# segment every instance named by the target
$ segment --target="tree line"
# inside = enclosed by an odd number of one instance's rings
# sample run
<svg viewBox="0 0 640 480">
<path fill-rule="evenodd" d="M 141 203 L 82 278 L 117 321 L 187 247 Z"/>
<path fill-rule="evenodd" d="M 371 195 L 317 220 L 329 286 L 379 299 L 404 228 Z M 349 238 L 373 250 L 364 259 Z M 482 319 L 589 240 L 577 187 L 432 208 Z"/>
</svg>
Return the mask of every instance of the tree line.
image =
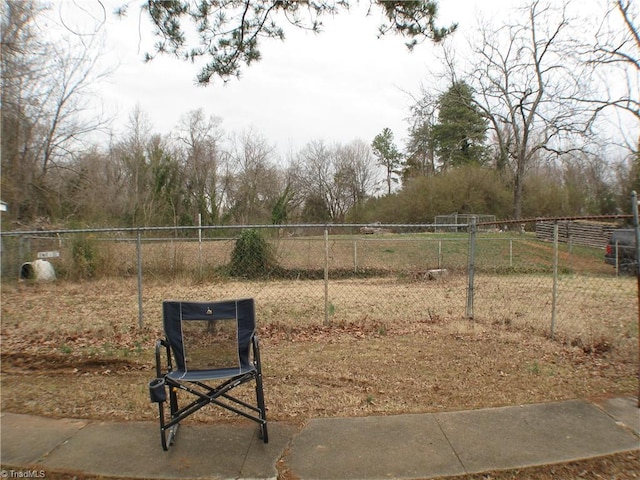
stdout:
<svg viewBox="0 0 640 480">
<path fill-rule="evenodd" d="M 610 2 L 592 30 L 577 38 L 578 18 L 569 3 L 558 7 L 542 1 L 528 1 L 505 24 L 480 23 L 463 55 L 448 41 L 456 28 L 428 30 L 425 35 L 441 43 L 440 78 L 415 94 L 404 145 L 400 145 L 387 127 L 372 139 L 356 139 L 346 144 L 331 144 L 319 138 L 283 159 L 258 131 L 223 132 L 220 119 L 201 110 L 185 112 L 169 135 L 157 134 L 144 111 L 136 107 L 120 134 L 112 134 L 108 144 L 94 142 L 95 133 L 109 128 L 107 121 L 98 116 L 86 119 L 87 99 L 96 93 L 90 87 L 109 72 L 99 70 L 99 35 L 74 43 L 68 38 L 47 39 L 37 21 L 46 7 L 35 0 L 4 2 L 2 20 L 2 199 L 10 208 L 4 216 L 17 225 L 30 225 L 39 218 L 67 226 L 153 226 L 205 224 L 366 223 L 430 223 L 436 215 L 459 213 L 493 214 L 504 220 L 545 216 L 604 215 L 630 212 L 630 191 L 640 189 L 639 127 L 640 123 L 638 10 L 630 0 Z M 205 84 L 214 76 L 232 74 L 210 63 Z M 420 7 L 428 23 L 435 14 L 421 2 L 406 2 Z M 149 11 L 166 22 L 180 11 Z M 412 13 L 389 10 L 391 18 Z M 613 149 L 611 137 L 623 138 Z M 172 32 L 157 32 L 170 40 Z M 256 58 L 244 59 L 247 66 Z"/>
</svg>

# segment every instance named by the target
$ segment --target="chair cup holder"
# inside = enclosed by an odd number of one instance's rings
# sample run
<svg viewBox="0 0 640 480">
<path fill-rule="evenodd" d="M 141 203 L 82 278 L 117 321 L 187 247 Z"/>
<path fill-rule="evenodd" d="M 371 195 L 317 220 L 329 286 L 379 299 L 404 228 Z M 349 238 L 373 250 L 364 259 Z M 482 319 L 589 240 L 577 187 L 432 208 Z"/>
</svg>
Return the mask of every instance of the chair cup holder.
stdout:
<svg viewBox="0 0 640 480">
<path fill-rule="evenodd" d="M 158 403 L 166 401 L 167 397 L 165 386 L 165 382 L 164 378 L 157 378 L 152 380 L 149 384 L 150 398 L 151 402 Z"/>
</svg>

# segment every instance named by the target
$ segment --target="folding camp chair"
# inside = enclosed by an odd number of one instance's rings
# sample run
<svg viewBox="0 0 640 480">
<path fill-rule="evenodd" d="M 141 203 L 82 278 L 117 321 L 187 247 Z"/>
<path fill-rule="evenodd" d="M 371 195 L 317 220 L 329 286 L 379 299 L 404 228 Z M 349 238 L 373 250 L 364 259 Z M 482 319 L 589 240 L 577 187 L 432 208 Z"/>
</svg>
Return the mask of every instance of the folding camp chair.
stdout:
<svg viewBox="0 0 640 480">
<path fill-rule="evenodd" d="M 268 443 L 267 423 L 262 381 L 262 375 L 258 339 L 256 334 L 255 311 L 253 298 L 213 302 L 163 301 L 163 319 L 165 338 L 156 342 L 156 378 L 149 383 L 151 401 L 158 404 L 162 447 L 165 451 L 173 443 L 180 422 L 208 404 L 214 404 L 259 423 L 263 443 Z M 231 395 L 231 390 L 248 382 L 255 382 L 256 406 Z M 179 396 L 191 394 L 196 398 L 182 407 L 178 405 Z M 169 415 L 166 419 L 165 405 L 168 390 Z M 166 366 L 163 370 L 162 356 L 166 356 Z"/>
</svg>

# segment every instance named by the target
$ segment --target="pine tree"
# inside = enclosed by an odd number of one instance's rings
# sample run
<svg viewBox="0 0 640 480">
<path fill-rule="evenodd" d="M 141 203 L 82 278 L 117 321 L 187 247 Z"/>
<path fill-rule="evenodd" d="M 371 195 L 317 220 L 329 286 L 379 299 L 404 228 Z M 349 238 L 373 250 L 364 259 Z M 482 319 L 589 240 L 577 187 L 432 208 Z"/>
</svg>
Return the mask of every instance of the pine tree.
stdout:
<svg viewBox="0 0 640 480">
<path fill-rule="evenodd" d="M 457 82 L 446 92 L 440 97 L 438 123 L 434 125 L 432 133 L 442 170 L 458 166 L 472 164 L 484 164 L 486 150 L 484 143 L 486 137 L 487 123 L 475 105 L 471 88 L 464 82 Z"/>
</svg>

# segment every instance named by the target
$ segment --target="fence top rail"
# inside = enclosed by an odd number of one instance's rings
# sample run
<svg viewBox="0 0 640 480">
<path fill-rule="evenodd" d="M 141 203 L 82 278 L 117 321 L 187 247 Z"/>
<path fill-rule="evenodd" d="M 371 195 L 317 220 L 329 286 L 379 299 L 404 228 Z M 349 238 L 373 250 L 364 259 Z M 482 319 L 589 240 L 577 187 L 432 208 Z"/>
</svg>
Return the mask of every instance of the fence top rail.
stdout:
<svg viewBox="0 0 640 480">
<path fill-rule="evenodd" d="M 613 214 L 609 215 L 597 215 L 585 216 L 563 217 L 548 217 L 528 218 L 522 219 L 502 220 L 478 222 L 477 221 L 476 226 L 501 224 L 505 225 L 514 224 L 521 224 L 543 222 L 581 221 L 588 220 L 599 221 L 631 219 L 633 215 L 627 214 Z"/>
<path fill-rule="evenodd" d="M 461 223 L 426 223 L 418 224 L 370 223 L 366 224 L 348 223 L 328 223 L 310 224 L 306 223 L 277 225 L 265 224 L 230 225 L 205 225 L 171 226 L 123 227 L 90 228 L 76 229 L 28 230 L 0 231 L 0 236 L 4 237 L 29 235 L 36 236 L 90 233 L 132 233 L 156 231 L 189 230 L 199 231 L 208 230 L 241 229 L 321 228 L 327 229 L 334 228 L 411 228 L 434 229 L 468 228 L 471 223 L 463 222 Z M 583 216 L 575 217 L 545 217 L 510 220 L 503 220 L 476 222 L 476 226 L 520 224 L 542 222 L 588 220 L 612 220 L 631 219 L 633 215 L 621 214 L 612 215 Z"/>
<path fill-rule="evenodd" d="M 137 227 L 120 227 L 98 228 L 68 229 L 0 231 L 0 236 L 36 236 L 69 234 L 92 233 L 129 233 L 182 230 L 191 230 L 195 231 L 202 230 L 248 229 L 266 229 L 319 228 L 327 229 L 334 228 L 415 228 L 427 229 L 448 228 L 458 227 L 459 228 L 468 228 L 469 223 L 447 224 L 439 224 L 435 223 L 427 224 L 363 224 L 325 223 L 323 224 L 293 224 L 275 225 L 259 224 L 237 225 L 208 225 Z"/>
</svg>

